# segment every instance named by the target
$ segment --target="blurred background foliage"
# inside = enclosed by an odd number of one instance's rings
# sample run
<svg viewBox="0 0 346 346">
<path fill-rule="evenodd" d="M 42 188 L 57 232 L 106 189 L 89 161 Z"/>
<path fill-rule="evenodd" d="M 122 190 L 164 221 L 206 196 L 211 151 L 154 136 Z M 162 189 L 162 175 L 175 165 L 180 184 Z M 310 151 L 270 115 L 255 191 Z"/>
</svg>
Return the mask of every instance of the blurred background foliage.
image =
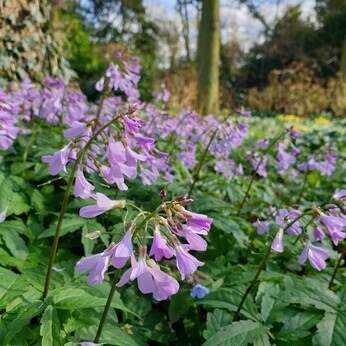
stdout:
<svg viewBox="0 0 346 346">
<path fill-rule="evenodd" d="M 164 82 L 171 92 L 170 107 L 177 109 L 196 103 L 199 77 L 196 69 L 197 51 L 197 38 L 202 16 L 203 1 L 193 0 L 178 0 L 169 2 L 174 13 L 173 17 L 163 12 L 161 17 L 154 15 L 148 1 L 138 0 L 46 0 L 42 1 L 14 0 L 5 0 L 1 3 L 0 76 L 2 83 L 7 80 L 21 80 L 26 77 L 39 81 L 46 75 L 62 75 L 67 79 L 73 78 L 91 101 L 95 99 L 94 85 L 118 51 L 126 50 L 140 58 L 143 67 L 140 89 L 143 100 L 150 100 L 153 92 Z M 316 0 L 313 9 L 313 21 L 302 15 L 302 4 L 282 6 L 274 19 L 270 20 L 260 12 L 263 1 L 238 0 L 239 6 L 246 6 L 254 19 L 262 23 L 261 39 L 244 49 L 237 34 L 237 23 L 233 23 L 232 36 L 221 39 L 219 66 L 219 78 L 220 84 L 219 97 L 220 109 L 227 109 L 243 105 L 263 111 L 293 113 L 301 117 L 328 111 L 336 116 L 346 116 L 346 0 Z M 170 7 L 166 1 L 155 1 L 162 6 Z"/>
</svg>

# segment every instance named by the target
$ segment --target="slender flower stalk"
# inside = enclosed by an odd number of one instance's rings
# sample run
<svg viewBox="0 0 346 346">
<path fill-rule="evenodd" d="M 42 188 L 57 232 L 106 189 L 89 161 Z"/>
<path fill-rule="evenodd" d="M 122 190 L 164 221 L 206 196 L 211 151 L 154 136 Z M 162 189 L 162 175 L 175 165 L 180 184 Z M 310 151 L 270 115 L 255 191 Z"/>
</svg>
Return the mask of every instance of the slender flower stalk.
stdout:
<svg viewBox="0 0 346 346">
<path fill-rule="evenodd" d="M 193 176 L 193 181 L 190 188 L 188 195 L 188 197 L 189 199 L 193 191 L 195 185 L 199 178 L 199 173 L 204 163 L 210 146 L 212 142 L 218 131 L 218 128 L 216 128 L 212 134 L 208 143 L 196 168 L 195 172 Z"/>
<path fill-rule="evenodd" d="M 276 137 L 273 141 L 267 148 L 263 153 L 263 154 L 256 167 L 254 170 L 250 183 L 247 189 L 243 199 L 238 210 L 237 215 L 238 216 L 239 216 L 248 196 L 256 176 L 256 174 L 263 161 L 266 156 L 266 155 L 274 146 L 286 132 L 287 131 L 285 131 L 280 134 L 280 135 Z"/>
<path fill-rule="evenodd" d="M 257 271 L 254 277 L 245 291 L 233 318 L 233 321 L 238 321 L 240 317 L 240 313 L 243 306 L 245 302 L 247 297 L 256 283 L 260 274 L 264 268 L 271 251 L 271 243 L 267 248 L 260 263 Z M 296 222 L 304 216 L 308 214 L 310 214 L 310 212 L 305 212 L 307 213 L 303 213 L 298 216 L 287 225 L 283 230 L 284 233 L 287 229 L 288 229 Z"/>
<path fill-rule="evenodd" d="M 109 309 L 110 309 L 113 298 L 117 287 L 116 286 L 117 280 L 118 282 L 120 270 L 118 270 L 116 274 L 115 274 L 111 284 L 111 288 L 108 296 L 106 304 L 104 308 L 100 322 L 97 331 L 94 341 L 96 343 L 98 343 L 100 339 L 103 328 L 108 314 Z"/>
<path fill-rule="evenodd" d="M 50 255 L 50 258 L 47 271 L 45 285 L 43 294 L 42 299 L 46 298 L 48 293 L 50 284 L 51 276 L 59 241 L 60 233 L 70 194 L 73 183 L 77 170 L 78 166 L 81 162 L 85 154 L 92 144 L 95 139 L 107 128 L 116 120 L 120 117 L 117 116 L 103 126 L 97 131 L 94 134 L 89 140 L 84 147 L 79 153 L 77 158 L 74 163 L 67 183 L 66 189 L 63 200 L 61 209 L 59 215 Z"/>
<path fill-rule="evenodd" d="M 345 258 L 345 253 L 346 255 L 345 249 L 340 256 L 338 261 L 333 272 L 331 279 L 329 283 L 328 288 L 331 289 L 333 285 L 334 280 L 336 276 L 338 270 L 341 264 L 343 259 Z"/>
<path fill-rule="evenodd" d="M 304 174 L 304 178 L 302 187 L 296 204 L 299 204 L 301 200 L 301 199 L 303 196 L 307 181 L 308 181 L 308 176 L 309 172 L 307 168 L 306 169 Z"/>
</svg>

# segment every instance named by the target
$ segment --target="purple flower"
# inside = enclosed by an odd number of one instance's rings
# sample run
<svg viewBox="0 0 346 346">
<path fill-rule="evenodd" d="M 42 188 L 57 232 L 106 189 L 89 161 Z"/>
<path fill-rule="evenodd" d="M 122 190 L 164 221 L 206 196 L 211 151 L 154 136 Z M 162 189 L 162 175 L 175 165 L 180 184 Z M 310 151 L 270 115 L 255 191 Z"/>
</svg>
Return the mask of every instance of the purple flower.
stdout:
<svg viewBox="0 0 346 346">
<path fill-rule="evenodd" d="M 318 241 L 322 242 L 325 236 L 325 234 L 321 228 L 317 226 L 315 227 L 314 228 L 314 237 L 316 241 Z"/>
<path fill-rule="evenodd" d="M 255 144 L 255 147 L 259 147 L 263 150 L 264 150 L 268 147 L 269 141 L 268 139 L 262 139 L 258 140 Z"/>
<path fill-rule="evenodd" d="M 7 206 L 1 213 L 0 211 L 0 223 L 4 222 L 6 218 L 7 208 L 8 210 Z"/>
<path fill-rule="evenodd" d="M 243 167 L 241 164 L 239 164 L 235 171 L 235 174 L 243 176 L 242 175 L 244 174 Z"/>
<path fill-rule="evenodd" d="M 312 267 L 320 271 L 320 270 L 325 268 L 326 266 L 326 262 L 325 262 L 328 258 L 330 253 L 328 249 L 321 247 L 314 246 L 309 242 L 308 241 L 305 247 L 298 260 L 298 263 L 302 265 L 303 264 L 305 263 L 307 259 L 308 259 Z"/>
<path fill-rule="evenodd" d="M 116 285 L 119 288 L 131 280 L 137 279 L 138 289 L 144 294 L 153 293 L 153 298 L 159 301 L 164 300 L 178 291 L 179 285 L 176 280 L 160 270 L 160 267 L 152 260 L 146 261 L 146 248 L 140 248 L 138 262 L 135 259 L 133 254 L 131 257 L 131 267 L 122 276 L 120 280 Z"/>
<path fill-rule="evenodd" d="M 123 208 L 126 206 L 126 202 L 123 200 L 110 200 L 108 197 L 101 193 L 96 193 L 96 195 L 92 195 L 91 197 L 95 199 L 97 201 L 96 205 L 87 206 L 81 208 L 79 214 L 81 217 L 88 218 L 92 218 L 102 214 L 105 212 L 114 208 Z"/>
<path fill-rule="evenodd" d="M 77 137 L 82 135 L 87 130 L 88 126 L 86 123 L 84 123 L 77 121 L 73 121 L 70 128 L 65 131 L 64 133 L 64 137 L 67 139 L 73 139 Z M 89 137 L 91 133 L 90 128 L 87 134 L 88 138 Z"/>
<path fill-rule="evenodd" d="M 268 221 L 262 221 L 258 220 L 255 222 L 251 224 L 257 227 L 257 233 L 258 235 L 262 235 L 269 231 L 269 225 Z"/>
<path fill-rule="evenodd" d="M 152 245 L 149 253 L 149 257 L 154 255 L 155 261 L 159 261 L 164 257 L 168 259 L 172 257 L 173 253 L 171 249 L 167 246 L 166 242 L 162 237 L 160 232 L 160 228 L 159 224 L 155 223 L 154 226 L 154 235 Z"/>
<path fill-rule="evenodd" d="M 234 112 L 237 112 L 235 113 L 241 115 L 247 118 L 251 117 L 251 112 L 249 111 L 247 111 L 243 108 L 245 107 L 242 107 Z"/>
<path fill-rule="evenodd" d="M 127 231 L 125 235 L 120 242 L 115 245 L 112 246 L 104 252 L 103 256 L 112 256 L 111 261 L 114 267 L 117 268 L 122 268 L 126 263 L 128 259 L 132 254 L 133 253 L 132 236 L 132 232 L 134 228 L 130 226 Z M 134 226 L 135 228 L 135 224 L 133 224 Z"/>
<path fill-rule="evenodd" d="M 197 284 L 193 286 L 190 293 L 191 297 L 201 299 L 205 297 L 209 292 L 209 289 L 206 287 L 200 284 Z"/>
<path fill-rule="evenodd" d="M 300 133 L 292 128 L 290 130 L 289 128 L 289 133 L 292 138 L 294 139 L 298 139 L 300 135 Z"/>
<path fill-rule="evenodd" d="M 186 246 L 187 245 L 176 245 L 174 249 L 177 262 L 177 267 L 181 275 L 182 279 L 184 279 L 185 275 L 191 274 L 196 271 L 197 268 L 204 265 L 204 263 L 199 261 L 185 250 Z"/>
<path fill-rule="evenodd" d="M 283 230 L 284 229 L 280 228 L 276 235 L 274 240 L 271 246 L 271 249 L 276 252 L 282 253 L 283 251 L 283 240 L 282 242 L 283 234 Z"/>
<path fill-rule="evenodd" d="M 337 200 L 341 199 L 342 200 L 346 200 L 346 189 L 336 189 L 336 190 L 333 195 L 333 198 Z"/>
<path fill-rule="evenodd" d="M 42 161 L 46 163 L 50 163 L 49 172 L 52 175 L 57 175 L 61 170 L 65 170 L 63 171 L 66 172 L 66 166 L 70 152 L 70 150 L 69 146 L 65 146 L 64 148 L 58 151 L 52 156 L 47 155 L 42 157 Z"/>
<path fill-rule="evenodd" d="M 104 280 L 104 275 L 108 267 L 109 256 L 104 256 L 104 252 L 84 258 L 78 261 L 76 265 L 76 270 L 83 272 L 84 271 L 90 271 L 87 281 L 88 285 L 94 286 L 100 283 Z"/>
<path fill-rule="evenodd" d="M 78 168 L 76 175 L 76 177 L 74 189 L 74 193 L 75 197 L 80 197 L 84 199 L 85 199 L 90 197 L 91 193 L 95 188 L 93 185 L 88 182 L 85 178 L 82 170 Z"/>
<path fill-rule="evenodd" d="M 325 214 L 322 214 L 321 218 L 321 222 L 326 228 L 335 245 L 337 245 L 339 241 L 340 241 L 346 238 L 346 234 L 345 230 L 346 224 L 346 220 L 342 219 L 343 218 L 333 216 L 329 216 Z"/>
<path fill-rule="evenodd" d="M 253 157 L 252 162 L 253 169 L 255 170 L 257 174 L 263 177 L 267 177 L 267 168 L 266 166 L 268 159 L 267 155 L 264 155 L 263 158 L 261 158 L 257 156 Z"/>
</svg>

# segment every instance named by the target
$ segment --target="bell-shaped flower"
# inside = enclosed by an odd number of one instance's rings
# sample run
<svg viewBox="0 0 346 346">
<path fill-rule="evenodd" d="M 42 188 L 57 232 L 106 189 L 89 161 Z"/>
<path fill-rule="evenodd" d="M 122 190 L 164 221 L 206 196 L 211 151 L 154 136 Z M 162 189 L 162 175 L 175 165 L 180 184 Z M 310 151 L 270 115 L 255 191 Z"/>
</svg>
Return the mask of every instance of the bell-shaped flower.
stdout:
<svg viewBox="0 0 346 346">
<path fill-rule="evenodd" d="M 159 261 L 164 257 L 168 259 L 172 257 L 173 253 L 171 249 L 167 246 L 166 241 L 162 238 L 160 230 L 160 227 L 158 223 L 154 223 L 154 233 L 152 245 L 149 254 L 150 257 L 154 255 L 155 261 Z"/>
<path fill-rule="evenodd" d="M 64 148 L 56 152 L 53 156 L 47 155 L 42 157 L 42 161 L 46 163 L 50 163 L 49 172 L 52 175 L 57 175 L 62 169 L 65 173 L 66 171 L 66 164 L 68 163 L 68 159 L 70 151 L 70 150 L 69 146 L 65 146 Z"/>
<path fill-rule="evenodd" d="M 122 276 L 120 280 L 116 285 L 119 288 L 131 280 L 137 279 L 138 289 L 144 294 L 153 293 L 153 298 L 159 301 L 164 300 L 178 291 L 179 285 L 176 280 L 160 270 L 160 267 L 152 260 L 146 260 L 146 248 L 140 248 L 138 262 L 135 259 L 133 253 L 131 256 L 131 267 Z"/>
<path fill-rule="evenodd" d="M 259 219 L 255 222 L 251 224 L 257 227 L 257 233 L 258 235 L 262 235 L 269 231 L 269 223 L 266 221 L 260 221 Z"/>
<path fill-rule="evenodd" d="M 200 284 L 197 284 L 192 287 L 190 294 L 191 297 L 201 299 L 205 297 L 209 292 L 209 289 L 206 287 Z"/>
<path fill-rule="evenodd" d="M 88 285 L 94 286 L 100 283 L 104 280 L 104 275 L 107 270 L 109 261 L 109 256 L 104 256 L 104 252 L 95 255 L 89 256 L 78 261 L 76 265 L 76 270 L 83 272 L 84 271 L 90 271 L 87 280 Z"/>
<path fill-rule="evenodd" d="M 338 245 L 339 241 L 340 241 L 346 238 L 346 220 L 340 217 L 333 216 L 329 216 L 325 214 L 322 214 L 321 218 L 321 222 L 326 228 L 332 240 L 335 245 Z"/>
<path fill-rule="evenodd" d="M 110 200 L 108 197 L 101 193 L 96 193 L 96 195 L 92 195 L 91 197 L 95 199 L 97 201 L 97 205 L 86 206 L 81 208 L 79 214 L 81 216 L 85 218 L 92 218 L 102 214 L 103 213 L 114 208 L 123 208 L 127 205 L 126 204 L 125 200 Z"/>
<path fill-rule="evenodd" d="M 282 253 L 283 251 L 283 240 L 282 242 L 283 234 L 283 230 L 284 229 L 280 228 L 276 235 L 274 240 L 271 246 L 271 249 L 276 252 Z"/>
<path fill-rule="evenodd" d="M 76 173 L 76 177 L 74 189 L 74 193 L 75 197 L 80 197 L 84 199 L 89 198 L 91 195 L 91 190 L 92 192 L 95 188 L 93 185 L 88 182 L 84 176 L 82 169 L 78 169 Z"/>
<path fill-rule="evenodd" d="M 119 243 L 115 244 L 105 251 L 103 256 L 111 256 L 111 260 L 112 264 L 115 268 L 122 268 L 126 263 L 129 257 L 132 255 L 133 251 L 132 237 L 132 233 L 135 227 L 135 223 L 130 223 L 127 229 L 125 236 L 123 237 Z"/>
<path fill-rule="evenodd" d="M 309 242 L 308 241 L 305 247 L 298 260 L 298 264 L 304 264 L 308 259 L 312 267 L 320 271 L 326 267 L 326 262 L 324 262 L 328 259 L 330 252 L 328 249 L 322 247 L 318 247 L 313 245 Z"/>
<path fill-rule="evenodd" d="M 203 266 L 205 264 L 202 262 L 198 261 L 195 257 L 188 253 L 188 247 L 187 245 L 175 244 L 174 248 L 176 260 L 177 262 L 177 267 L 181 275 L 182 279 L 184 279 L 186 274 L 187 275 L 191 274 L 195 272 L 199 266 Z"/>
</svg>

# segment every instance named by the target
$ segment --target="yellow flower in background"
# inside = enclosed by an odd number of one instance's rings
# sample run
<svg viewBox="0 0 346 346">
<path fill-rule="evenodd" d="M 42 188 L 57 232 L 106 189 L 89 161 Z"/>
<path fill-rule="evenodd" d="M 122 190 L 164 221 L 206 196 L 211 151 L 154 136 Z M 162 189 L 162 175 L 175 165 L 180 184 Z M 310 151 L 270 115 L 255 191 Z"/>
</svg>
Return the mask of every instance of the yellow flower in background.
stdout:
<svg viewBox="0 0 346 346">
<path fill-rule="evenodd" d="M 303 119 L 295 115 L 291 114 L 285 115 L 281 114 L 278 116 L 279 120 L 282 120 L 286 122 L 302 122 L 303 120 Z"/>
<path fill-rule="evenodd" d="M 314 121 L 315 123 L 324 125 L 329 123 L 330 122 L 329 119 L 322 117 L 318 117 L 314 119 Z"/>
</svg>

